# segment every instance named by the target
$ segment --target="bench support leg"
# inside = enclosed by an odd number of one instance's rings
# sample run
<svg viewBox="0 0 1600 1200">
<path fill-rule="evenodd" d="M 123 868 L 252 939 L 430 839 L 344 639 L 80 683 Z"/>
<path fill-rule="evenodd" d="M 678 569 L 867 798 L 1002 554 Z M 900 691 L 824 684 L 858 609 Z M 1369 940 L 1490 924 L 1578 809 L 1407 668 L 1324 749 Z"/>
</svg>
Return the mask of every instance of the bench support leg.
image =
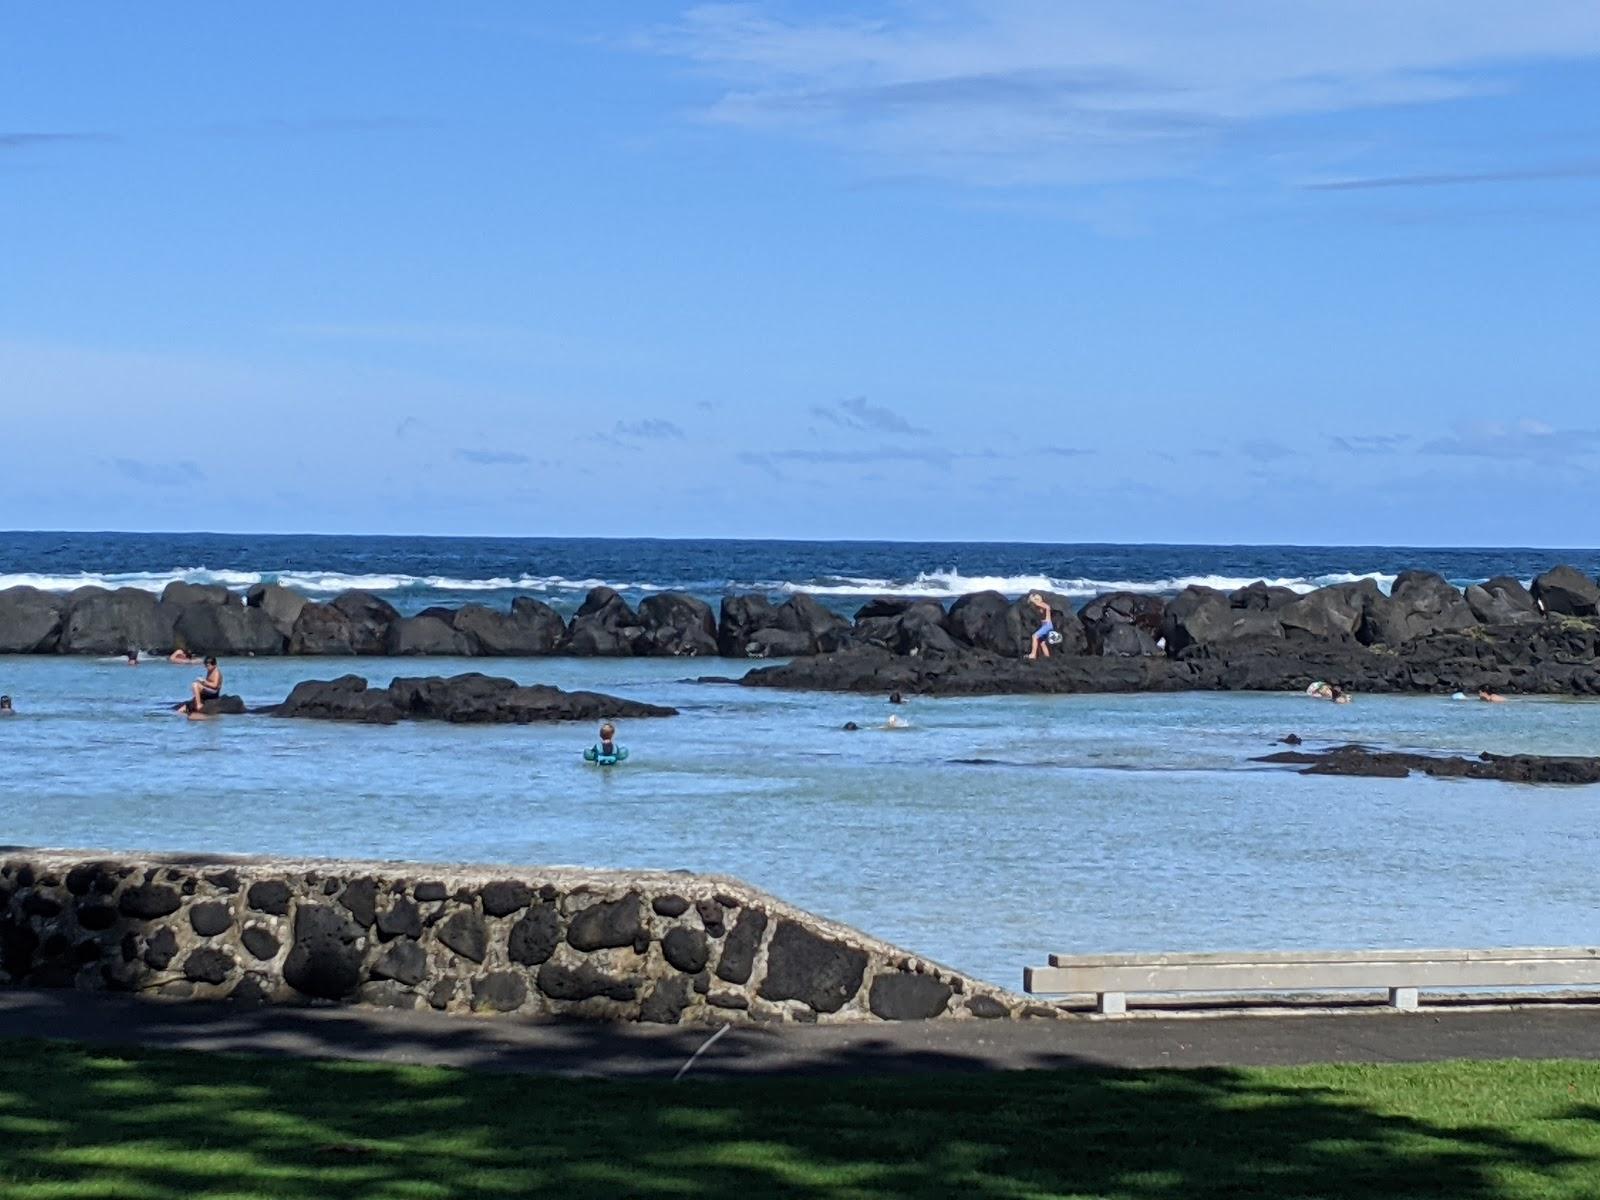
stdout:
<svg viewBox="0 0 1600 1200">
<path fill-rule="evenodd" d="M 1096 1002 L 1097 1000 L 1096 1011 L 1101 1014 L 1108 1015 L 1124 1015 L 1127 1011 L 1125 993 L 1117 992 L 1097 993 Z"/>
<path fill-rule="evenodd" d="M 1389 988 L 1389 1004 L 1397 1010 L 1406 1011 L 1416 1011 L 1418 1007 L 1418 990 L 1412 987 Z"/>
</svg>

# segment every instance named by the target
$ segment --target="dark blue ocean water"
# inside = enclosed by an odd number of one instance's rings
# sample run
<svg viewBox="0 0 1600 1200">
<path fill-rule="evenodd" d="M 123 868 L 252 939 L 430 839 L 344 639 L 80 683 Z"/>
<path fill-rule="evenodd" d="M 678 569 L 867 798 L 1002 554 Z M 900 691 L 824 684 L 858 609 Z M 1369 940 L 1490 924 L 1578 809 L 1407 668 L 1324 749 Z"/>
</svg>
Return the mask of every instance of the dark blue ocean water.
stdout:
<svg viewBox="0 0 1600 1200">
<path fill-rule="evenodd" d="M 0 587 L 23 583 L 59 590 L 90 584 L 143 587 L 157 591 L 174 579 L 241 586 L 276 579 L 311 595 L 330 595 L 351 586 L 381 592 L 404 611 L 470 599 L 500 604 L 517 594 L 537 594 L 563 610 L 575 607 L 589 587 L 608 583 L 634 600 L 658 590 L 683 590 L 714 600 L 729 591 L 812 592 L 847 610 L 866 596 L 889 593 L 949 596 L 989 588 L 1015 594 L 1042 587 L 1080 598 L 1124 588 L 1169 594 L 1192 582 L 1227 588 L 1260 579 L 1301 589 L 1372 575 L 1385 587 L 1404 568 L 1431 569 L 1462 585 L 1506 573 L 1525 580 L 1559 562 L 1569 562 L 1592 575 L 1600 571 L 1600 549 L 1113 545 L 717 540 L 434 538 L 413 537 L 0 532 Z"/>
</svg>

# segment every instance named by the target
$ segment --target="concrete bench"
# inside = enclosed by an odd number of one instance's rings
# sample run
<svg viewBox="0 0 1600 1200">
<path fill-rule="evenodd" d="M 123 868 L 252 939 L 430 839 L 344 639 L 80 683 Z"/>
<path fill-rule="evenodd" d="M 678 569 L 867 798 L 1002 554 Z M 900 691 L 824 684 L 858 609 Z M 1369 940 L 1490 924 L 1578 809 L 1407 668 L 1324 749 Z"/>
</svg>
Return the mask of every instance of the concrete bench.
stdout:
<svg viewBox="0 0 1600 1200">
<path fill-rule="evenodd" d="M 1387 989 L 1391 1006 L 1407 1011 L 1418 1008 L 1418 988 L 1502 987 L 1523 988 L 1600 985 L 1600 947 L 1463 950 L 1409 950 L 1087 955 L 1049 955 L 1049 966 L 1024 968 L 1024 989 L 1031 994 L 1090 993 L 1096 997 L 1096 1011 L 1105 1014 L 1124 1014 L 1128 993 L 1263 992 Z"/>
</svg>

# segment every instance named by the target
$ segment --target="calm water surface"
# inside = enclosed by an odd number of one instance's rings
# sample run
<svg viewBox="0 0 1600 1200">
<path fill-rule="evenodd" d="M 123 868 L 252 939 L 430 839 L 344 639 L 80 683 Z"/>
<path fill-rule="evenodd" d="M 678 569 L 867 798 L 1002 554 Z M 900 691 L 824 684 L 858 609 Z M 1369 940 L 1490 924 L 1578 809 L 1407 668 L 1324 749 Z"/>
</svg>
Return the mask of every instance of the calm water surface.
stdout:
<svg viewBox="0 0 1600 1200">
<path fill-rule="evenodd" d="M 580 762 L 590 727 L 465 728 L 420 724 L 370 728 L 248 717 L 189 724 L 164 708 L 184 695 L 193 668 L 44 658 L 0 658 L 0 690 L 14 695 L 23 714 L 0 724 L 0 843 L 123 849 L 184 849 L 397 859 L 670 868 L 727 873 L 1001 984 L 1018 986 L 1021 968 L 1053 951 L 1596 943 L 1600 916 L 1594 885 L 1600 790 L 1454 781 L 1309 778 L 1247 762 L 1291 730 L 1313 744 L 1357 740 L 1398 748 L 1600 754 L 1600 703 L 1523 699 L 1499 706 L 1421 697 L 1362 697 L 1341 708 L 1290 695 L 1224 694 L 918 700 L 904 708 L 911 730 L 879 729 L 891 709 L 877 698 L 779 693 L 685 682 L 700 665 L 655 660 L 503 662 L 487 669 L 525 681 L 594 688 L 679 706 L 681 717 L 624 725 L 629 764 L 605 771 Z M 481 663 L 258 660 L 228 663 L 230 688 L 255 705 L 279 700 L 297 680 L 355 670 L 382 684 L 398 672 L 447 673 Z"/>
</svg>

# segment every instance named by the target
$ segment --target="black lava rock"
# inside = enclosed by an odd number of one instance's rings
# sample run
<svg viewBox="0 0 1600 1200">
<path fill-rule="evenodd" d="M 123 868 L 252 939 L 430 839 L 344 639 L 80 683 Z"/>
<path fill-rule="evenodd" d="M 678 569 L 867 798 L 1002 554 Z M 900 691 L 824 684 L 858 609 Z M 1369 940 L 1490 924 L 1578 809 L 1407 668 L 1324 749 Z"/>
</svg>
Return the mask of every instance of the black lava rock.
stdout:
<svg viewBox="0 0 1600 1200">
<path fill-rule="evenodd" d="M 694 975 L 706 968 L 710 955 L 710 944 L 705 934 L 701 931 L 680 927 L 669 930 L 662 940 L 662 948 L 665 959 L 676 969 L 689 975 Z"/>
<path fill-rule="evenodd" d="M 821 1014 L 837 1012 L 860 991 L 868 959 L 866 952 L 823 937 L 794 922 L 785 920 L 779 922 L 769 947 L 767 972 L 760 988 L 760 996 L 770 1000 L 799 1000 Z"/>
<path fill-rule="evenodd" d="M 362 951 L 357 944 L 362 931 L 347 913 L 324 904 L 302 904 L 296 913 L 292 946 L 284 964 L 284 980 L 303 995 L 327 999 L 340 999 L 355 991 L 361 980 Z"/>
<path fill-rule="evenodd" d="M 231 955 L 217 947 L 202 947 L 189 955 L 184 964 L 184 974 L 191 981 L 216 985 L 223 983 L 234 968 L 235 962 Z"/>
<path fill-rule="evenodd" d="M 247 893 L 247 904 L 251 909 L 272 915 L 287 915 L 292 894 L 288 884 L 282 881 L 261 881 L 251 885 Z"/>
<path fill-rule="evenodd" d="M 394 943 L 381 955 L 370 971 L 374 979 L 390 979 L 411 986 L 419 984 L 427 973 L 427 955 L 422 946 L 414 941 L 405 940 Z"/>
<path fill-rule="evenodd" d="M 768 915 L 762 910 L 746 909 L 742 913 L 723 945 L 722 953 L 716 971 L 717 976 L 727 982 L 741 984 L 747 983 L 751 975 L 757 950 L 768 923 Z"/>
<path fill-rule="evenodd" d="M 172 929 L 164 927 L 155 932 L 146 942 L 143 959 L 147 966 L 158 971 L 165 970 L 171 963 L 178 951 L 178 941 L 176 935 Z"/>
<path fill-rule="evenodd" d="M 512 928 L 508 940 L 508 957 L 514 962 L 529 966 L 536 966 L 548 961 L 560 939 L 560 915 L 554 904 L 546 901 L 532 907 Z"/>
<path fill-rule="evenodd" d="M 640 896 L 636 893 L 630 893 L 619 900 L 598 902 L 580 911 L 571 918 L 567 933 L 567 942 L 575 948 L 584 952 L 632 945 L 643 932 Z"/>
<path fill-rule="evenodd" d="M 416 901 L 431 903 L 445 900 L 448 895 L 448 890 L 442 882 L 426 881 L 417 884 L 413 893 Z"/>
<path fill-rule="evenodd" d="M 496 881 L 485 885 L 480 894 L 484 914 L 496 918 L 508 916 L 529 906 L 534 898 L 533 889 L 527 884 L 515 881 Z"/>
<path fill-rule="evenodd" d="M 558 1001 L 580 1001 L 601 997 L 617 1001 L 629 1001 L 635 998 L 638 986 L 637 980 L 617 978 L 606 974 L 592 964 L 585 962 L 574 968 L 553 962 L 547 962 L 539 968 L 537 979 L 539 989 L 545 996 Z"/>
<path fill-rule="evenodd" d="M 79 926 L 85 930 L 97 932 L 109 929 L 114 925 L 118 918 L 117 910 L 112 905 L 101 903 L 88 903 L 80 906 L 76 913 Z"/>
<path fill-rule="evenodd" d="M 658 982 L 654 985 L 641 1003 L 640 1020 L 644 1022 L 663 1024 L 678 1024 L 684 1009 L 688 1007 L 691 999 L 691 980 L 683 976 Z"/>
<path fill-rule="evenodd" d="M 338 900 L 364 928 L 371 928 L 374 923 L 376 913 L 377 881 L 369 877 L 354 880 L 347 884 Z"/>
<path fill-rule="evenodd" d="M 436 933 L 439 941 L 454 952 L 476 963 L 484 961 L 487 945 L 487 934 L 483 920 L 477 913 L 469 910 L 461 910 L 453 914 L 438 926 Z"/>
<path fill-rule="evenodd" d="M 521 973 L 512 971 L 495 971 L 472 981 L 473 1009 L 506 1012 L 513 1011 L 521 1006 L 527 998 L 527 984 Z"/>
<path fill-rule="evenodd" d="M 950 985 L 927 975 L 897 973 L 880 975 L 873 980 L 869 993 L 869 1006 L 874 1015 L 886 1020 L 924 1020 L 938 1016 L 945 1012 L 952 993 Z"/>
<path fill-rule="evenodd" d="M 247 951 L 257 959 L 264 961 L 273 959 L 281 949 L 279 939 L 270 931 L 258 925 L 250 925 L 241 934 L 241 941 Z"/>
<path fill-rule="evenodd" d="M 209 937 L 222 933 L 232 925 L 232 914 L 227 904 L 217 901 L 206 901 L 194 904 L 190 907 L 188 915 L 192 929 L 198 936 Z"/>
<path fill-rule="evenodd" d="M 652 909 L 656 914 L 674 919 L 686 912 L 690 905 L 688 900 L 681 896 L 673 894 L 666 894 L 655 898 L 652 902 Z"/>
<path fill-rule="evenodd" d="M 415 903 L 402 897 L 376 918 L 376 924 L 380 940 L 390 940 L 397 937 L 419 938 L 424 930 L 420 912 Z"/>
<path fill-rule="evenodd" d="M 166 916 L 176 911 L 182 902 L 177 889 L 164 885 L 145 883 L 125 889 L 119 898 L 118 907 L 122 914 L 135 919 L 148 920 Z"/>
</svg>

